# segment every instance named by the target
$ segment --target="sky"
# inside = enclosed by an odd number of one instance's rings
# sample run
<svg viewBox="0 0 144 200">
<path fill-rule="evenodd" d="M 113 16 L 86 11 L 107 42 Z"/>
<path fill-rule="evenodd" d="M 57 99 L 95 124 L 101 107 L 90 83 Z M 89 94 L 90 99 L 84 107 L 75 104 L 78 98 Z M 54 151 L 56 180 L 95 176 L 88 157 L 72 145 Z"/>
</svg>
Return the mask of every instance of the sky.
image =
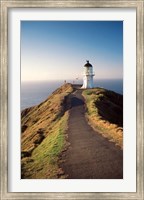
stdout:
<svg viewBox="0 0 144 200">
<path fill-rule="evenodd" d="M 92 64 L 95 75 L 95 79 L 123 79 L 123 21 L 22 21 L 21 24 L 21 81 L 35 81 L 58 80 L 69 80 L 82 79 L 83 75 L 83 69 L 87 59 Z"/>
</svg>

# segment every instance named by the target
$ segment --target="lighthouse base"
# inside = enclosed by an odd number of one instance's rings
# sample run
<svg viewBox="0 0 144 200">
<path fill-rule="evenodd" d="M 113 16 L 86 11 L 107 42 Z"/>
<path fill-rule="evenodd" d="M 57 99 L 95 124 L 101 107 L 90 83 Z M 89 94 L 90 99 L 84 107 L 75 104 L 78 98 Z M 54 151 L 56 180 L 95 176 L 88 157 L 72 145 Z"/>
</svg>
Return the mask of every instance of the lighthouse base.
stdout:
<svg viewBox="0 0 144 200">
<path fill-rule="evenodd" d="M 94 88 L 93 82 L 93 78 L 89 78 L 89 79 L 86 77 L 84 77 L 83 82 L 82 88 L 85 89 L 90 88 Z"/>
<path fill-rule="evenodd" d="M 84 85 L 80 88 L 85 89 L 91 89 L 95 87 L 91 86 L 86 86 Z"/>
</svg>

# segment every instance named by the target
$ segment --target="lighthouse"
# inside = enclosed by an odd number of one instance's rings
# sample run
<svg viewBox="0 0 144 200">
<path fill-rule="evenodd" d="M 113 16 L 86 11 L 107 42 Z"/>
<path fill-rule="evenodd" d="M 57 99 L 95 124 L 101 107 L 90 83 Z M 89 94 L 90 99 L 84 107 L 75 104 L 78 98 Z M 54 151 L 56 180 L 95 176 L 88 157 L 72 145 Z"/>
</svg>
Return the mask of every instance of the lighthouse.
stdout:
<svg viewBox="0 0 144 200">
<path fill-rule="evenodd" d="M 93 88 L 94 87 L 93 82 L 93 77 L 94 75 L 93 70 L 93 66 L 89 63 L 88 59 L 86 62 L 87 62 L 84 66 L 83 80 L 83 84 L 82 88 Z"/>
</svg>

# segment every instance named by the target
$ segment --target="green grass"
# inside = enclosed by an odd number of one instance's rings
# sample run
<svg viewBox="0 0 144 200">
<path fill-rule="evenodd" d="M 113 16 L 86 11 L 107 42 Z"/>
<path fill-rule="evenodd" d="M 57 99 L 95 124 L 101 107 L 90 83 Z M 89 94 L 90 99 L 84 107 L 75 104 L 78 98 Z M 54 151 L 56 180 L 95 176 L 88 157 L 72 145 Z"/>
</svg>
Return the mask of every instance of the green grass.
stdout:
<svg viewBox="0 0 144 200">
<path fill-rule="evenodd" d="M 54 127 L 53 127 L 51 132 L 43 141 L 33 152 L 30 158 L 27 158 L 23 159 L 22 164 L 23 162 L 23 169 L 25 176 L 24 178 L 35 178 L 39 179 L 46 178 L 57 178 L 58 173 L 59 169 L 58 162 L 59 156 L 61 152 L 65 146 L 66 143 L 65 136 L 66 138 L 65 134 L 67 127 L 68 116 L 68 112 L 66 112 L 64 116 L 59 120 L 56 122 Z"/>
<path fill-rule="evenodd" d="M 65 134 L 67 126 L 68 116 L 70 115 L 66 112 L 66 108 L 69 104 L 68 100 L 68 96 L 73 90 L 72 84 L 65 84 L 59 88 L 55 91 L 44 101 L 38 105 L 28 109 L 22 110 L 22 119 L 21 124 L 23 128 L 21 144 L 22 157 L 21 168 L 22 174 L 22 178 L 57 178 L 58 176 L 61 178 L 59 174 L 62 172 L 58 165 L 59 160 L 59 156 L 61 152 L 65 147 L 66 141 Z"/>
</svg>

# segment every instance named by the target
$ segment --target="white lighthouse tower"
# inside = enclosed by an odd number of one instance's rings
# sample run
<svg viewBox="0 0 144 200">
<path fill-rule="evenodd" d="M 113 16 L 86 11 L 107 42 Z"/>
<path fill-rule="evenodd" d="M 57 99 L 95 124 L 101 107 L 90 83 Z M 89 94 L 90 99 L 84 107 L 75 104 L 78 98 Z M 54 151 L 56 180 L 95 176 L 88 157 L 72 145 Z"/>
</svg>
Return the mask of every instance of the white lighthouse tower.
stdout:
<svg viewBox="0 0 144 200">
<path fill-rule="evenodd" d="M 94 75 L 93 70 L 93 66 L 89 63 L 88 59 L 87 62 L 84 66 L 83 82 L 83 84 L 82 88 L 93 88 L 94 87 L 93 82 L 93 77 Z"/>
</svg>

